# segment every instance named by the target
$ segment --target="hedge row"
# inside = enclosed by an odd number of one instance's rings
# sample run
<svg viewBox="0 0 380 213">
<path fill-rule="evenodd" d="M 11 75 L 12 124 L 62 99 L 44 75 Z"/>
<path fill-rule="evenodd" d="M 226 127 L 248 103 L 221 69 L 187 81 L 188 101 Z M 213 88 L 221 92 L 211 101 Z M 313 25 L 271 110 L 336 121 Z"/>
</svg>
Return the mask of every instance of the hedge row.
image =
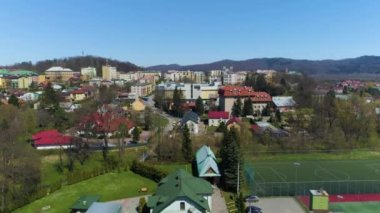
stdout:
<svg viewBox="0 0 380 213">
<path fill-rule="evenodd" d="M 136 160 L 134 160 L 131 167 L 131 171 L 142 176 L 150 179 L 156 182 L 158 182 L 162 179 L 168 175 L 168 173 L 148 164 L 142 163 Z"/>
</svg>

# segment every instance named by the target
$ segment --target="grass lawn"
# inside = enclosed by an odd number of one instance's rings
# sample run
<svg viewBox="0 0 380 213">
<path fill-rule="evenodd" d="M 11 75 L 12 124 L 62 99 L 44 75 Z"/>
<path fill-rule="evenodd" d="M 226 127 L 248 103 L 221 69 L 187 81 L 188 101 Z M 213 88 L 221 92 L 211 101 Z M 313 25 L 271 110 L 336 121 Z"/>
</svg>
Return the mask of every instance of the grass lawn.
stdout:
<svg viewBox="0 0 380 213">
<path fill-rule="evenodd" d="M 70 206 L 82 195 L 91 195 L 96 194 L 101 195 L 101 201 L 108 201 L 143 195 L 145 194 L 138 192 L 141 187 L 148 187 L 149 191 L 148 194 L 154 193 L 156 189 L 156 183 L 146 178 L 140 176 L 130 171 L 117 173 L 110 173 L 93 178 L 79 183 L 63 187 L 59 190 L 39 200 L 33 202 L 15 211 L 21 213 L 28 213 L 41 212 L 41 208 L 50 205 L 50 209 L 45 212 L 54 213 L 68 212 Z"/>
<path fill-rule="evenodd" d="M 189 173 L 192 174 L 192 165 L 189 163 L 170 163 L 166 164 L 162 163 L 163 164 L 155 164 L 156 167 L 164 171 L 167 171 L 169 173 L 176 171 L 178 169 L 183 169 Z"/>
<path fill-rule="evenodd" d="M 68 173 L 67 169 L 60 173 L 57 169 L 59 162 L 59 156 L 56 152 L 52 152 L 48 154 L 41 156 L 42 170 L 42 184 L 51 184 L 57 182 L 57 181 L 66 179 L 66 174 Z M 74 167 L 74 171 L 91 171 L 96 168 L 100 168 L 103 166 L 104 162 L 101 151 L 96 151 L 98 152 L 93 152 L 90 156 L 90 158 L 85 161 L 84 165 L 80 165 L 78 161 L 75 161 Z M 134 159 L 141 155 L 141 153 L 147 148 L 143 147 L 139 147 L 135 148 L 130 148 L 126 150 L 125 158 L 124 158 L 127 163 L 131 163 Z M 67 158 L 65 153 L 62 156 L 64 164 L 66 164 Z M 111 151 L 109 155 L 113 155 L 117 157 L 117 151 Z"/>
<path fill-rule="evenodd" d="M 156 128 L 163 127 L 163 128 L 167 126 L 169 122 L 168 119 L 158 114 L 153 114 L 152 124 L 154 128 Z"/>
</svg>

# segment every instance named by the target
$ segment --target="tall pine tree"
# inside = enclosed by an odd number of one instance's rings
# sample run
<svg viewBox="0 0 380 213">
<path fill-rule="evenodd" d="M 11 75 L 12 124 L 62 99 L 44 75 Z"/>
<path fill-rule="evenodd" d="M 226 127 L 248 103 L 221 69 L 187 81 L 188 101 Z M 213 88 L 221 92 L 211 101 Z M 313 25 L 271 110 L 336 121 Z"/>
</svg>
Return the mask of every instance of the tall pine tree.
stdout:
<svg viewBox="0 0 380 213">
<path fill-rule="evenodd" d="M 248 98 L 244 100 L 243 111 L 243 116 L 246 116 L 253 115 L 253 106 L 252 99 L 250 98 Z"/>
<path fill-rule="evenodd" d="M 234 102 L 232 109 L 232 115 L 235 117 L 240 117 L 242 114 L 242 103 L 240 97 Z"/>
<path fill-rule="evenodd" d="M 13 93 L 9 98 L 8 103 L 13 105 L 17 107 L 21 106 L 20 105 L 19 100 Z"/>
<path fill-rule="evenodd" d="M 192 142 L 190 136 L 190 132 L 187 126 L 188 125 L 184 125 L 183 130 L 183 134 L 182 149 L 182 153 L 184 158 L 187 162 L 191 162 L 193 158 Z"/>
<path fill-rule="evenodd" d="M 179 89 L 176 87 L 173 93 L 173 104 L 172 111 L 173 115 L 178 117 L 182 116 L 182 112 L 181 99 L 181 90 L 177 90 Z"/>
<path fill-rule="evenodd" d="M 196 110 L 196 112 L 199 116 L 203 115 L 205 110 L 204 111 L 204 106 L 202 98 L 199 96 L 196 101 L 195 112 Z"/>
</svg>

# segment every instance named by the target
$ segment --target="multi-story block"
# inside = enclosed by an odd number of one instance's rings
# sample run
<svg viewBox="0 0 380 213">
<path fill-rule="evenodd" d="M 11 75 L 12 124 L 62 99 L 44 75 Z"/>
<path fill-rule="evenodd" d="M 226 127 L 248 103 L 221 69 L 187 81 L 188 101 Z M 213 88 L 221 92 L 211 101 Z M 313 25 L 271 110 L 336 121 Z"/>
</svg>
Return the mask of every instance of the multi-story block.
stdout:
<svg viewBox="0 0 380 213">
<path fill-rule="evenodd" d="M 117 79 L 117 71 L 116 67 L 108 66 L 108 65 L 106 66 L 102 66 L 102 77 L 104 80 L 111 81 L 113 79 Z"/>
<path fill-rule="evenodd" d="M 81 76 L 82 76 L 84 80 L 88 80 L 96 77 L 97 75 L 96 68 L 94 67 L 88 67 L 84 68 L 81 68 Z"/>
<path fill-rule="evenodd" d="M 138 96 L 146 96 L 152 93 L 153 92 L 153 88 L 152 84 L 146 83 L 138 83 L 132 86 L 131 87 L 131 93 L 135 93 Z"/>
<path fill-rule="evenodd" d="M 46 79 L 47 80 L 52 82 L 53 81 L 63 81 L 61 82 L 67 81 L 72 78 L 74 77 L 74 73 L 71 69 L 67 68 L 65 68 L 58 66 L 54 66 L 56 67 L 52 67 L 45 71 Z"/>
</svg>

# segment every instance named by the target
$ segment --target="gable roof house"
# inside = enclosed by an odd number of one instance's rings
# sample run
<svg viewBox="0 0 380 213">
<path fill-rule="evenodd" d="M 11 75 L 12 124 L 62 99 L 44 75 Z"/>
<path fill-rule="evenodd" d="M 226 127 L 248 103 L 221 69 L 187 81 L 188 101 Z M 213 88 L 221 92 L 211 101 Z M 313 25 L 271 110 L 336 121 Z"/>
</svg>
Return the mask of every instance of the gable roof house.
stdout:
<svg viewBox="0 0 380 213">
<path fill-rule="evenodd" d="M 258 135 L 262 135 L 266 133 L 273 137 L 285 137 L 289 136 L 289 133 L 286 131 L 282 129 L 280 129 L 267 122 L 262 121 L 258 122 L 260 121 L 257 122 L 251 126 L 251 128 L 254 134 Z"/>
<path fill-rule="evenodd" d="M 180 169 L 175 172 L 170 174 L 166 177 L 162 179 L 159 183 L 155 194 L 149 197 L 147 205 L 150 209 L 150 213 L 162 213 L 183 212 L 206 213 L 212 212 L 212 198 L 211 198 L 213 191 L 211 184 L 205 180 L 200 178 L 196 178 L 182 169 Z"/>
<path fill-rule="evenodd" d="M 184 114 L 182 119 L 181 120 L 181 127 L 185 126 L 186 124 L 189 129 L 190 133 L 197 134 L 199 133 L 200 117 L 194 112 L 190 110 L 191 111 L 188 111 Z"/>
<path fill-rule="evenodd" d="M 219 111 L 209 111 L 208 114 L 208 125 L 211 126 L 219 126 L 222 122 L 225 123 L 228 121 L 229 117 L 229 112 Z"/>
<path fill-rule="evenodd" d="M 292 96 L 276 96 L 271 98 L 277 110 L 278 108 L 280 112 L 283 112 L 294 111 L 295 107 L 296 107 L 296 103 L 293 98 Z"/>
<path fill-rule="evenodd" d="M 216 158 L 213 152 L 209 146 L 205 145 L 203 145 L 196 153 L 196 162 L 198 174 L 199 177 L 206 178 L 216 178 L 221 176 L 217 163 Z"/>
<path fill-rule="evenodd" d="M 37 133 L 32 136 L 32 145 L 37 149 L 58 149 L 62 148 L 66 149 L 70 147 L 72 138 L 71 136 L 67 136 L 60 133 L 56 130 L 45 130 Z"/>
<path fill-rule="evenodd" d="M 73 213 L 82 213 L 87 212 L 87 211 L 93 204 L 94 203 L 100 200 L 100 195 L 86 195 L 82 196 L 76 201 L 75 202 L 70 208 L 70 212 Z"/>
</svg>

